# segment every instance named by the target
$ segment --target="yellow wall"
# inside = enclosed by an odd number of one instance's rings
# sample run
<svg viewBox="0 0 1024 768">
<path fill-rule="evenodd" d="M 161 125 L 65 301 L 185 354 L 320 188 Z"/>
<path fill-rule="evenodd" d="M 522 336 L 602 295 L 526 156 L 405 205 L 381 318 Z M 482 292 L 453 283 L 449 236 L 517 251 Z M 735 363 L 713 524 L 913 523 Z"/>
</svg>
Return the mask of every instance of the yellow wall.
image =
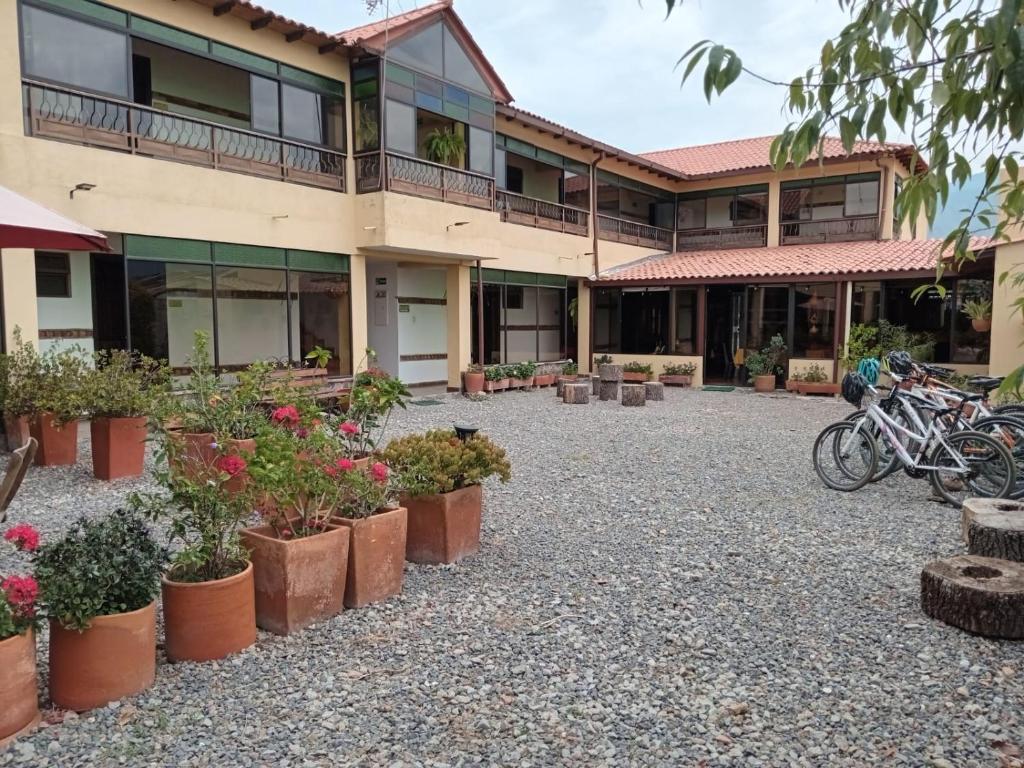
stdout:
<svg viewBox="0 0 1024 768">
<path fill-rule="evenodd" d="M 669 364 L 693 363 L 698 367 L 692 379 L 692 387 L 699 387 L 703 385 L 703 358 L 698 356 L 653 355 L 610 354 L 614 364 L 625 364 L 631 362 L 637 362 L 651 365 L 653 369 L 653 380 L 657 380 L 658 376 L 664 373 L 664 365 Z"/>
<path fill-rule="evenodd" d="M 991 335 L 990 370 L 992 375 L 1004 375 L 1024 363 L 1024 318 L 1021 311 L 1014 312 L 1011 316 L 1011 302 L 1024 295 L 1024 291 L 1012 287 L 1009 277 L 999 286 L 1000 276 L 1011 270 L 1018 273 L 1024 269 L 1024 241 L 1013 242 L 997 246 L 994 270 L 995 284 L 993 291 L 993 311 Z"/>
<path fill-rule="evenodd" d="M 794 358 L 789 360 L 789 376 L 791 377 L 795 374 L 804 374 L 815 365 L 817 365 L 824 369 L 828 381 L 834 381 L 833 370 L 834 372 L 834 359 L 800 359 Z"/>
<path fill-rule="evenodd" d="M 14 346 L 14 332 L 16 328 L 20 329 L 22 341 L 31 342 L 38 349 L 38 325 L 37 302 L 35 287 L 35 268 L 34 251 L 22 249 L 5 249 L 0 254 L 0 267 L 2 271 L 4 326 L 6 337 L 6 348 L 9 352 Z"/>
</svg>

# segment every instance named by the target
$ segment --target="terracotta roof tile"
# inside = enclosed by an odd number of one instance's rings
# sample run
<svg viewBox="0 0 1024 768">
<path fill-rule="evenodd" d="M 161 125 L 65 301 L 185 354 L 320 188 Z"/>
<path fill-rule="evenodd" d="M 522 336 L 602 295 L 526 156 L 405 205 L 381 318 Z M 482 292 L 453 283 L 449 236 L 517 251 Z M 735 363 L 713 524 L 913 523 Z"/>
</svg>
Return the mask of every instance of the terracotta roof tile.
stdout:
<svg viewBox="0 0 1024 768">
<path fill-rule="evenodd" d="M 231 13 L 250 22 L 263 18 L 268 18 L 272 21 L 268 27 L 282 33 L 295 32 L 309 33 L 317 42 L 328 42 L 334 39 L 333 35 L 310 25 L 294 20 L 284 15 L 247 0 L 238 0 L 230 9 Z M 209 8 L 215 8 L 222 4 L 222 0 L 196 0 Z"/>
<path fill-rule="evenodd" d="M 599 281 L 662 281 L 736 278 L 740 279 L 791 276 L 806 276 L 914 272 L 934 269 L 942 239 L 896 240 L 855 242 L 683 252 L 652 256 L 603 271 Z M 974 238 L 970 248 L 976 252 L 991 244 L 990 238 Z"/>
<path fill-rule="evenodd" d="M 416 9 L 372 22 L 338 33 L 337 36 L 349 45 L 355 45 L 362 41 L 371 39 L 384 33 L 387 28 L 392 32 L 406 24 L 431 15 L 452 5 L 452 0 L 440 0 Z"/>
<path fill-rule="evenodd" d="M 770 167 L 769 158 L 770 147 L 775 135 L 641 153 L 642 157 L 669 167 L 689 177 L 723 174 Z M 890 153 L 908 155 L 913 149 L 912 145 L 857 141 L 849 157 L 875 156 Z M 842 159 L 848 157 L 839 138 L 826 137 L 824 147 L 824 160 Z"/>
</svg>

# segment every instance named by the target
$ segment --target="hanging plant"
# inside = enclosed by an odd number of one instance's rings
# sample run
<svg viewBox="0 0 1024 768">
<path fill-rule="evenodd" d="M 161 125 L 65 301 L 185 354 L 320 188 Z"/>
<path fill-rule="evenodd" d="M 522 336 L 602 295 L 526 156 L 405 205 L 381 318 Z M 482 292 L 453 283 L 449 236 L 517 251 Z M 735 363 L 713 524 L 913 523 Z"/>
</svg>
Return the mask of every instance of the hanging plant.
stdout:
<svg viewBox="0 0 1024 768">
<path fill-rule="evenodd" d="M 429 132 L 425 139 L 425 144 L 428 161 L 451 166 L 461 166 L 462 160 L 466 150 L 465 141 L 461 135 L 454 132 L 451 127 L 436 128 Z"/>
</svg>

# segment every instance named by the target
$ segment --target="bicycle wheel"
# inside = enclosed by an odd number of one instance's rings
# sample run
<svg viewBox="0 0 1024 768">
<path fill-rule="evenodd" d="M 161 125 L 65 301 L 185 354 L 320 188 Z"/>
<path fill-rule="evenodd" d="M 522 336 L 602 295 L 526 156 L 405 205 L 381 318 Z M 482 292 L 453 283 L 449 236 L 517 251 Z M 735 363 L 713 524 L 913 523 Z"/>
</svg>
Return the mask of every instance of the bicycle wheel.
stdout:
<svg viewBox="0 0 1024 768">
<path fill-rule="evenodd" d="M 1003 443 L 1013 456 L 1016 468 L 1016 481 L 1009 494 L 1009 498 L 1016 499 L 1024 498 L 1024 420 L 1006 415 L 998 415 L 979 419 L 972 426 L 973 430 L 983 432 L 991 435 Z"/>
<path fill-rule="evenodd" d="M 998 498 L 1006 496 L 1014 486 L 1016 471 L 1013 457 L 1001 441 L 988 434 L 972 431 L 965 431 L 946 435 L 943 442 L 938 443 L 928 460 L 932 466 L 943 468 L 929 471 L 929 475 L 932 486 L 936 493 L 953 506 L 960 507 L 965 499 L 975 497 Z M 960 469 L 961 462 L 966 464 L 966 473 Z"/>
<path fill-rule="evenodd" d="M 876 472 L 878 459 L 878 449 L 874 440 L 867 431 L 848 421 L 842 421 L 828 426 L 819 435 L 814 443 L 813 454 L 813 462 L 816 473 L 829 488 L 842 491 L 854 491 L 868 483 Z"/>
<path fill-rule="evenodd" d="M 992 413 L 996 415 L 1001 415 L 1010 416 L 1016 418 L 1020 418 L 1024 417 L 1024 403 L 1014 403 L 996 406 L 991 408 Z"/>
<path fill-rule="evenodd" d="M 878 426 L 873 422 L 867 422 L 866 426 L 874 440 L 878 452 L 877 469 L 870 482 L 877 482 L 887 477 L 896 471 L 902 464 L 894 448 L 882 434 Z M 858 410 L 846 417 L 845 421 L 857 424 L 866 414 L 866 410 Z M 890 414 L 902 425 L 907 426 L 906 420 L 901 413 Z"/>
</svg>

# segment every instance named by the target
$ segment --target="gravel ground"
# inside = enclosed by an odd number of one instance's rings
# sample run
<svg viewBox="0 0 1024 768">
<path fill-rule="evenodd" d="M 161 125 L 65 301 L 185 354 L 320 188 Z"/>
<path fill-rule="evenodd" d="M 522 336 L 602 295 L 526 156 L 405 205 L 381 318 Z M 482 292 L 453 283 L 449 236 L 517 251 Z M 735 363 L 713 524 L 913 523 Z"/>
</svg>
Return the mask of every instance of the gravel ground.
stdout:
<svg viewBox="0 0 1024 768">
<path fill-rule="evenodd" d="M 216 665 L 160 664 L 155 687 L 135 698 L 42 729 L 0 754 L 0 765 L 63 766 L 610 765 L 1013 766 L 1024 729 L 1024 645 L 979 639 L 927 619 L 918 608 L 918 576 L 925 561 L 962 552 L 956 511 L 928 500 L 927 484 L 899 475 L 853 494 L 832 493 L 817 482 L 809 452 L 817 431 L 849 410 L 835 400 L 672 390 L 665 401 L 630 410 L 613 403 L 565 407 L 547 390 L 497 395 L 481 403 L 443 395 L 439 406 L 412 406 L 392 420 L 391 433 L 471 421 L 507 447 L 515 469 L 512 483 L 487 487 L 482 551 L 457 567 L 407 566 L 405 594 L 384 604 L 349 612 L 288 639 L 260 633 L 258 646 Z M 99 512 L 117 504 L 134 484 L 93 482 L 85 447 L 79 465 L 71 470 L 33 469 L 11 511 L 11 521 L 28 521 L 52 533 L 78 512 Z M 40 642 L 41 673 L 45 676 L 45 637 Z"/>
</svg>

